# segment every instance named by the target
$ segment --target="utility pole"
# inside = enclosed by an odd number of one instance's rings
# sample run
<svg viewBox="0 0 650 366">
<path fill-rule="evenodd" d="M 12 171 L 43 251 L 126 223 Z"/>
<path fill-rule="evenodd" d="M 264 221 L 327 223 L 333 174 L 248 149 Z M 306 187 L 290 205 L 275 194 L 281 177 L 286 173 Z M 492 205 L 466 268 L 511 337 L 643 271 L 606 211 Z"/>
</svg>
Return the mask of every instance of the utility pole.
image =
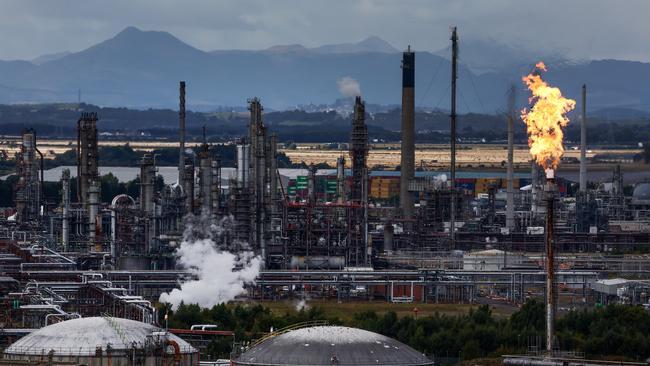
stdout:
<svg viewBox="0 0 650 366">
<path fill-rule="evenodd" d="M 455 249 L 455 237 L 456 193 L 455 195 L 456 187 L 455 181 L 456 175 L 456 94 L 457 64 L 458 45 L 457 44 L 457 28 L 453 26 L 451 39 L 452 43 L 452 59 L 451 82 L 451 121 L 450 132 L 451 160 L 450 177 L 451 189 L 450 220 L 450 228 L 451 250 Z"/>
</svg>

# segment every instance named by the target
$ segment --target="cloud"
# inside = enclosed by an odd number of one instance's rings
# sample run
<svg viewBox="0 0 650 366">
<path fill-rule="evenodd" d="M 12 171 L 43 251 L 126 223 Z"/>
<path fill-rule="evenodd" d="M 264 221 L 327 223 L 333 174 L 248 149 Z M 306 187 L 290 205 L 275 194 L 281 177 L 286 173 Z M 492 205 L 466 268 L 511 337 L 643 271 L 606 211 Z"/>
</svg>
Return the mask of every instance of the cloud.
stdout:
<svg viewBox="0 0 650 366">
<path fill-rule="evenodd" d="M 292 0 L 243 0 L 237 1 L 215 0 L 188 0 L 181 3 L 175 0 L 117 0 L 109 2 L 98 0 L 72 0 L 61 2 L 30 0 L 5 0 L 0 15 L 0 33 L 11 36 L 0 37 L 0 59 L 25 59 L 66 50 L 79 51 L 112 36 L 127 26 L 132 25 L 147 30 L 169 31 L 184 41 L 203 50 L 226 49 L 262 49 L 273 45 L 300 43 L 309 47 L 330 43 L 341 43 L 361 40 L 369 35 L 377 35 L 402 48 L 410 44 L 417 50 L 435 50 L 446 47 L 449 41 L 449 26 L 458 25 L 460 40 L 493 38 L 504 44 L 526 44 L 531 48 L 546 51 L 561 50 L 576 58 L 611 58 L 650 61 L 650 49 L 641 47 L 650 28 L 645 16 L 650 12 L 650 2 L 643 0 L 619 2 L 603 0 L 550 0 L 542 6 L 534 0 L 456 0 L 415 0 L 401 1 L 379 0 L 333 0 L 320 2 Z"/>
</svg>

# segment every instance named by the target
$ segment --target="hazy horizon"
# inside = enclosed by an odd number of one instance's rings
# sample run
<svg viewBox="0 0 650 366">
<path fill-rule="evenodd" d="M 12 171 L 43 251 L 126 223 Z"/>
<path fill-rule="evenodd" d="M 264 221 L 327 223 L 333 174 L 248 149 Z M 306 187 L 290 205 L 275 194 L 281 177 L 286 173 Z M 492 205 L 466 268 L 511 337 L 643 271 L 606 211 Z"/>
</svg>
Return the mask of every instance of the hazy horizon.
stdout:
<svg viewBox="0 0 650 366">
<path fill-rule="evenodd" d="M 354 43 L 375 34 L 400 50 L 409 44 L 416 50 L 435 51 L 448 46 L 450 25 L 458 26 L 461 39 L 494 42 L 544 53 L 560 54 L 573 59 L 613 59 L 650 62 L 650 49 L 638 46 L 644 44 L 643 36 L 650 31 L 650 25 L 644 17 L 650 12 L 650 2 L 639 0 L 623 2 L 581 0 L 568 2 L 550 1 L 540 6 L 538 2 L 497 0 L 488 2 L 464 0 L 450 2 L 418 0 L 400 1 L 374 0 L 317 2 L 280 0 L 271 2 L 252 0 L 234 2 L 198 0 L 180 3 L 172 0 L 147 0 L 102 2 L 98 0 L 58 2 L 43 2 L 31 0 L 9 0 L 3 2 L 4 11 L 0 15 L 0 32 L 8 36 L 0 38 L 0 60 L 29 60 L 45 55 L 67 51 L 78 52 L 112 37 L 126 27 L 133 26 L 143 30 L 167 31 L 191 46 L 205 51 L 234 49 L 257 50 L 279 45 L 301 44 L 306 47 L 316 47 L 327 44 Z"/>
</svg>

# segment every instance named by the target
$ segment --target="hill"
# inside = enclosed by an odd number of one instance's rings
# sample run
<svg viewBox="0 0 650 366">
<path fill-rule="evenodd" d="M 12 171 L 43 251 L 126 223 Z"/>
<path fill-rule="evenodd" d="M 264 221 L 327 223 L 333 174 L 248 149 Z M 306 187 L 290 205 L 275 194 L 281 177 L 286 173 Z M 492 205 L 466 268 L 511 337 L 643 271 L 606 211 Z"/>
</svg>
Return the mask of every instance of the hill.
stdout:
<svg viewBox="0 0 650 366">
<path fill-rule="evenodd" d="M 274 46 L 264 50 L 223 50 L 207 52 L 194 48 L 166 32 L 145 31 L 130 26 L 112 38 L 76 53 L 47 55 L 36 61 L 0 61 L 0 103 L 76 102 L 80 90 L 83 102 L 104 106 L 143 108 L 176 108 L 178 81 L 186 79 L 188 108 L 211 110 L 226 106 L 244 106 L 247 98 L 259 95 L 267 109 L 291 109 L 299 105 L 330 103 L 340 97 L 336 80 L 348 76 L 359 82 L 364 99 L 370 103 L 385 105 L 399 104 L 401 99 L 401 56 L 399 50 L 378 37 L 370 37 L 360 42 L 308 48 L 301 45 Z M 549 59 L 547 79 L 562 88 L 568 97 L 579 99 L 581 84 L 589 84 L 589 109 L 617 108 L 650 111 L 650 91 L 645 87 L 650 79 L 650 63 L 610 60 L 572 62 L 555 55 L 540 55 Z M 503 110 L 506 102 L 505 91 L 512 82 L 519 86 L 519 105 L 524 106 L 527 96 L 520 82 L 521 76 L 530 71 L 529 61 L 536 55 L 524 50 L 468 40 L 460 43 L 461 60 L 458 83 L 458 106 L 461 113 L 495 113 Z M 444 50 L 436 53 L 418 52 L 416 56 L 416 104 L 422 107 L 444 109 L 449 107 L 450 64 Z M 504 50 L 510 62 L 497 55 L 500 49 Z M 491 46 L 496 50 L 488 54 Z"/>
</svg>

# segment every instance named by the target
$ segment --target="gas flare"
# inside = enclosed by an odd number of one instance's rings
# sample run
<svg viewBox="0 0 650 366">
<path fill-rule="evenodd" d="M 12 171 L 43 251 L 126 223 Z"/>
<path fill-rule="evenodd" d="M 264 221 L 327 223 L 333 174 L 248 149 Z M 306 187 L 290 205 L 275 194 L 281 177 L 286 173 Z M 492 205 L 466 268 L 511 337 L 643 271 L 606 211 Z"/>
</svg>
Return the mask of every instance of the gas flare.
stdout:
<svg viewBox="0 0 650 366">
<path fill-rule="evenodd" d="M 564 152 L 563 141 L 563 129 L 569 122 L 566 113 L 574 109 L 576 101 L 563 97 L 559 88 L 550 86 L 541 78 L 541 72 L 546 70 L 546 65 L 542 62 L 537 62 L 535 72 L 521 78 L 533 95 L 529 98 L 529 102 L 532 106 L 530 110 L 524 108 L 521 112 L 522 121 L 526 122 L 529 141 L 530 152 L 536 162 L 546 169 L 556 169 Z"/>
</svg>

